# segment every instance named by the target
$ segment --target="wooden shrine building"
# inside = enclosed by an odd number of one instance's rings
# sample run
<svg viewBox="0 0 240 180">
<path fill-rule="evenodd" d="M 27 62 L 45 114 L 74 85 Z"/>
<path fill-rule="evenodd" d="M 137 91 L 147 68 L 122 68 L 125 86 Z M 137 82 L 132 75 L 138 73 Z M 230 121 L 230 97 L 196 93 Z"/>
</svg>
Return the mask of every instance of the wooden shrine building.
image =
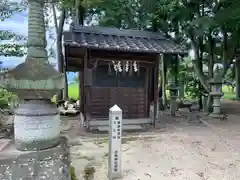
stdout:
<svg viewBox="0 0 240 180">
<path fill-rule="evenodd" d="M 163 54 L 167 54 L 178 55 L 186 52 L 184 48 L 165 38 L 163 34 L 150 32 L 133 30 L 120 30 L 115 28 L 89 27 L 75 26 L 72 24 L 69 31 L 64 32 L 64 42 L 66 71 L 80 72 L 80 88 L 81 108 L 87 127 L 91 129 L 101 129 L 107 128 L 108 124 L 109 108 L 116 104 L 123 110 L 123 127 L 131 129 L 137 128 L 136 125 L 147 124 L 153 124 L 157 117 L 158 86 L 159 68 L 160 61 Z"/>
</svg>

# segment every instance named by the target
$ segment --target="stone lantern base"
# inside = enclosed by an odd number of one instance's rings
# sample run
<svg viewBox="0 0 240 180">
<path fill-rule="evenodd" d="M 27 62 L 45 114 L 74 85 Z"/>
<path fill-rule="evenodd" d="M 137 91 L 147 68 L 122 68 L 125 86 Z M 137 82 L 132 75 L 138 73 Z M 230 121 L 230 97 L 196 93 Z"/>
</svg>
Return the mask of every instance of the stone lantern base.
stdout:
<svg viewBox="0 0 240 180">
<path fill-rule="evenodd" d="M 208 116 L 215 118 L 220 118 L 218 119 L 224 118 L 224 115 L 221 113 L 220 100 L 223 95 L 223 93 L 221 92 L 211 92 L 210 95 L 213 96 L 213 112 Z"/>
<path fill-rule="evenodd" d="M 48 100 L 26 100 L 20 104 L 19 108 L 15 110 L 14 125 L 15 146 L 19 150 L 40 150 L 50 148 L 59 145 L 60 129 L 60 116 L 56 107 L 56 105 L 54 105 Z"/>
<path fill-rule="evenodd" d="M 221 113 L 222 114 L 216 114 L 213 113 L 209 114 L 210 117 L 218 119 L 224 119 L 225 117 L 225 115 Z"/>
</svg>

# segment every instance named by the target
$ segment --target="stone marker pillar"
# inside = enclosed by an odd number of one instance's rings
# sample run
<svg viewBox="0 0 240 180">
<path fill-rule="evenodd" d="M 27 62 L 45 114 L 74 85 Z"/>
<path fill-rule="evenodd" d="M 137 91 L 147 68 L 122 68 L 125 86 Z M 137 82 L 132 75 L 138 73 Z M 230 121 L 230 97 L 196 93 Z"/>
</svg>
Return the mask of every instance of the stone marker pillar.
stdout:
<svg viewBox="0 0 240 180">
<path fill-rule="evenodd" d="M 109 163 L 108 168 L 108 174 L 109 180 L 115 179 L 117 178 L 121 178 L 122 173 L 121 172 L 121 155 L 122 127 L 122 110 L 116 105 L 114 105 L 111 109 L 110 107 L 109 116 L 109 148 L 108 159 Z"/>
</svg>

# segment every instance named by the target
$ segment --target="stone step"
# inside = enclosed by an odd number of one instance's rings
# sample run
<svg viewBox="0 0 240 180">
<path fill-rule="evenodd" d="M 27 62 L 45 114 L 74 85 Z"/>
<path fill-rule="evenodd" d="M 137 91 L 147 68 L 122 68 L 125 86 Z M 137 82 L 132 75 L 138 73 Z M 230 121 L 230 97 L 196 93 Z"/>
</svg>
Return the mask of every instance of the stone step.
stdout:
<svg viewBox="0 0 240 180">
<path fill-rule="evenodd" d="M 138 119 L 123 119 L 122 122 L 123 125 L 132 125 L 147 124 L 151 123 L 151 119 L 149 118 L 140 118 Z M 89 122 L 89 126 L 108 126 L 109 124 L 109 120 L 107 118 L 103 118 L 101 119 L 93 119 L 90 121 Z"/>
<path fill-rule="evenodd" d="M 70 109 L 66 110 L 62 109 L 60 111 L 60 115 L 76 115 L 80 113 L 80 111 L 75 109 Z"/>
<path fill-rule="evenodd" d="M 82 118 L 78 115 L 76 116 L 60 116 L 60 119 L 63 121 L 71 120 L 75 120 L 80 121 L 81 119 Z"/>
<path fill-rule="evenodd" d="M 123 131 L 135 131 L 144 130 L 144 128 L 140 125 L 123 125 L 122 128 Z M 109 126 L 99 126 L 98 128 L 97 126 L 97 130 L 101 132 L 105 132 L 109 131 Z"/>
</svg>

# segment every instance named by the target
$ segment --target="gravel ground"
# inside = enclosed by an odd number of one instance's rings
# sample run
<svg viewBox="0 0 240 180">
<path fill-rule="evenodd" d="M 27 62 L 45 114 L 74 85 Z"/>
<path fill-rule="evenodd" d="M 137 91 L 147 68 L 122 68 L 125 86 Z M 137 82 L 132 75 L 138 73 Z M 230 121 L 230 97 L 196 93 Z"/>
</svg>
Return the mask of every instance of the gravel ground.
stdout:
<svg viewBox="0 0 240 180">
<path fill-rule="evenodd" d="M 227 121 L 211 120 L 207 121 L 210 126 L 205 126 L 202 124 L 189 124 L 185 119 L 178 118 L 178 120 L 167 117 L 160 117 L 161 124 L 157 125 L 159 129 L 152 130 L 152 132 L 142 133 L 141 138 L 134 138 L 130 136 L 128 139 L 123 141 L 122 150 L 122 180 L 236 180 L 240 179 L 240 146 L 239 142 L 240 138 L 240 130 L 239 113 L 240 103 L 235 103 L 229 102 L 226 106 L 225 112 L 229 112 Z M 80 125 L 77 120 L 71 120 L 62 124 L 63 135 L 67 136 L 72 144 L 71 151 L 72 164 L 75 168 L 79 180 L 82 180 L 85 173 L 85 167 L 95 167 L 94 178 L 89 180 L 108 180 L 107 176 L 108 166 L 108 143 L 106 138 L 96 140 L 97 135 L 91 135 L 79 129 Z M 1 139 L 0 144 L 0 151 L 8 144 L 13 142 L 6 139 Z M 148 133 L 152 138 L 144 136 Z M 163 125 L 163 119 L 166 119 Z M 98 137 L 104 137 L 102 134 Z"/>
<path fill-rule="evenodd" d="M 170 125 L 168 130 L 164 132 L 157 132 L 153 133 L 154 138 L 140 138 L 142 139 L 131 138 L 128 140 L 124 140 L 122 151 L 122 171 L 123 173 L 122 180 L 189 180 L 235 180 L 240 179 L 240 158 L 239 154 L 240 150 L 239 143 L 240 136 L 229 130 L 233 125 L 236 131 L 238 126 L 240 129 L 239 123 L 236 121 L 220 123 L 219 121 L 210 121 L 209 123 L 213 125 L 214 129 L 202 125 L 200 126 Z M 78 177 L 84 176 L 84 166 L 94 166 L 96 171 L 94 174 L 95 180 L 107 180 L 108 163 L 108 147 L 107 140 L 95 141 L 97 140 L 84 140 L 80 145 L 72 146 L 71 150 L 72 158 L 72 164 L 75 166 Z M 237 122 L 239 124 L 232 125 Z M 231 116 L 230 119 L 235 118 Z"/>
</svg>

